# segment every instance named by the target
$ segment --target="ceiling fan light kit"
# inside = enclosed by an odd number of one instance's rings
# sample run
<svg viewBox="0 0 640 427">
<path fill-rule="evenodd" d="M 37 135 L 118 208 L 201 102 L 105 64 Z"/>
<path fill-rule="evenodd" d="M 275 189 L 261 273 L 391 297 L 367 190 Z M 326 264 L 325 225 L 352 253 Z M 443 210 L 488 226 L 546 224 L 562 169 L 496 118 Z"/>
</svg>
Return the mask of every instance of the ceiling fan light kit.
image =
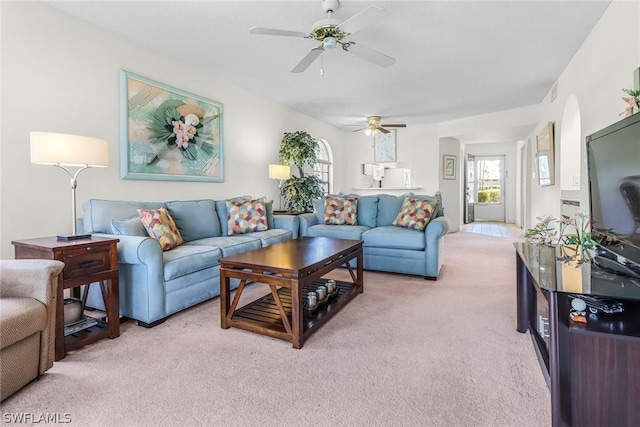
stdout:
<svg viewBox="0 0 640 427">
<path fill-rule="evenodd" d="M 370 136 L 374 136 L 379 133 L 387 134 L 391 132 L 385 128 L 406 128 L 406 124 L 380 124 L 381 120 L 381 116 L 367 116 L 366 119 L 367 123 L 366 127 L 359 129 L 353 131 L 353 132 L 364 131 L 365 135 Z"/>
<path fill-rule="evenodd" d="M 309 33 L 260 27 L 253 27 L 249 29 L 249 34 L 264 35 L 271 35 L 308 38 L 317 41 L 321 44 L 313 48 L 290 70 L 294 73 L 299 73 L 305 71 L 322 53 L 326 49 L 334 49 L 339 43 L 344 51 L 350 52 L 359 57 L 382 67 L 389 67 L 395 62 L 394 58 L 361 44 L 346 39 L 354 33 L 372 24 L 384 14 L 383 9 L 377 6 L 369 6 L 342 22 L 336 19 L 332 19 L 331 15 L 339 6 L 339 0 L 321 0 L 321 6 L 327 14 L 327 18 L 316 22 L 311 32 Z"/>
</svg>

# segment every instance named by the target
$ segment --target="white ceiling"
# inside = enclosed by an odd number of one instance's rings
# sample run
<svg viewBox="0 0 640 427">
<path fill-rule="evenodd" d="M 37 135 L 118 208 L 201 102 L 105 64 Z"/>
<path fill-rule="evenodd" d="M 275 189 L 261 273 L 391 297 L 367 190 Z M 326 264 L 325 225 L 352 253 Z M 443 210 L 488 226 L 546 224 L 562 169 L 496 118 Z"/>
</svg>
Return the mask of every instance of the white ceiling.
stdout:
<svg viewBox="0 0 640 427">
<path fill-rule="evenodd" d="M 318 42 L 302 38 L 250 35 L 248 28 L 258 26 L 309 32 L 316 21 L 326 18 L 320 0 L 276 1 L 92 1 L 46 1 L 52 6 L 184 62 L 196 66 L 313 117 L 336 126 L 363 124 L 366 115 L 382 115 L 383 122 L 413 125 L 439 122 L 540 103 L 583 42 L 608 5 L 610 1 L 342 1 L 332 17 L 342 21 L 371 5 L 383 7 L 386 14 L 378 23 L 356 33 L 350 39 L 396 58 L 395 64 L 388 68 L 381 68 L 341 49 L 326 50 L 322 57 L 325 73 L 320 75 L 321 60 L 317 60 L 302 74 L 288 72 Z"/>
</svg>

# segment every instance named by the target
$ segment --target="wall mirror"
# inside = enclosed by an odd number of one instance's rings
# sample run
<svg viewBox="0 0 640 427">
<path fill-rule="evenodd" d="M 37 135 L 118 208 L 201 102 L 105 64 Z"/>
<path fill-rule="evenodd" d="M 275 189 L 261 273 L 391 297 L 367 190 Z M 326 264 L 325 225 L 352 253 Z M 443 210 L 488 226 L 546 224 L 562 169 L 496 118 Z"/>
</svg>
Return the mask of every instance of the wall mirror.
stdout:
<svg viewBox="0 0 640 427">
<path fill-rule="evenodd" d="M 549 122 L 537 137 L 537 156 L 538 168 L 539 186 L 550 186 L 555 184 L 554 152 L 553 129 L 553 122 Z"/>
</svg>

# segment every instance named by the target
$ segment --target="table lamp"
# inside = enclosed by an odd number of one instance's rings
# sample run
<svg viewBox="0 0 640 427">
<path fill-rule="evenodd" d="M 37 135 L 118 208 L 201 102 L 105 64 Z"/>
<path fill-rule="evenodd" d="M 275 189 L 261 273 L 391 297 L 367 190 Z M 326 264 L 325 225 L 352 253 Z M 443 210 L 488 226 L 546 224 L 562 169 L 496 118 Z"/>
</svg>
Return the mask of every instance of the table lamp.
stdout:
<svg viewBox="0 0 640 427">
<path fill-rule="evenodd" d="M 269 164 L 269 179 L 275 179 L 279 181 L 279 194 L 280 198 L 279 203 L 279 209 L 282 210 L 282 185 L 283 181 L 288 179 L 291 177 L 291 173 L 290 166 L 283 165 L 277 164 Z"/>
<path fill-rule="evenodd" d="M 84 136 L 46 132 L 30 132 L 31 163 L 51 165 L 64 170 L 71 178 L 70 182 L 72 195 L 72 235 L 59 235 L 58 240 L 71 240 L 91 237 L 89 234 L 78 235 L 76 227 L 76 196 L 77 178 L 80 172 L 91 167 L 107 167 L 109 162 L 108 155 L 109 148 L 106 140 Z M 78 167 L 79 169 L 73 174 L 67 167 Z"/>
</svg>

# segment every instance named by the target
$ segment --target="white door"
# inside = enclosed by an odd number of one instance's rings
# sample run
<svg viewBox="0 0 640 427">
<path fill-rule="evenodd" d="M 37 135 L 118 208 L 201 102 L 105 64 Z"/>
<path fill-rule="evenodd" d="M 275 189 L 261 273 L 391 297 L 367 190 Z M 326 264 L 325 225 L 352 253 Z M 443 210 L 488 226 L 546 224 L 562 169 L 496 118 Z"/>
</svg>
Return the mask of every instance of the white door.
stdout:
<svg viewBox="0 0 640 427">
<path fill-rule="evenodd" d="M 505 155 L 498 156 L 475 156 L 476 174 L 476 202 L 474 212 L 475 216 L 475 220 L 505 221 L 505 205 L 504 201 L 505 191 Z"/>
</svg>

